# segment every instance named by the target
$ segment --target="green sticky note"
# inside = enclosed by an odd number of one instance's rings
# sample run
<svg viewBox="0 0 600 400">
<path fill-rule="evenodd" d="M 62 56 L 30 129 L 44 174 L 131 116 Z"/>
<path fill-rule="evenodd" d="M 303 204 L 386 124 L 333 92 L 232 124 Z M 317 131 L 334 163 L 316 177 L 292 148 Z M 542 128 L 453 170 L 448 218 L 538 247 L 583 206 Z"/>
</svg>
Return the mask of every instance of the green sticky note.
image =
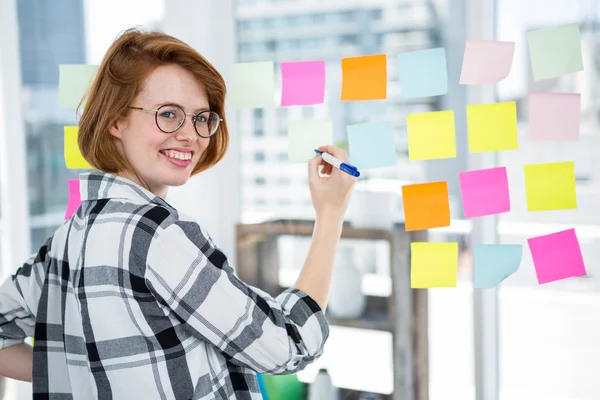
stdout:
<svg viewBox="0 0 600 400">
<path fill-rule="evenodd" d="M 229 87 L 229 100 L 231 105 L 238 108 L 271 108 L 275 107 L 275 87 L 274 64 L 271 60 L 270 62 L 261 62 L 237 63 L 232 66 Z"/>
<path fill-rule="evenodd" d="M 530 60 L 535 81 L 559 77 L 568 74 L 583 70 L 583 65 L 580 32 L 578 23 L 571 23 L 548 28 L 539 29 L 527 32 L 527 37 L 529 48 Z"/>
<path fill-rule="evenodd" d="M 289 126 L 289 132 L 288 153 L 289 161 L 294 162 L 306 162 L 316 156 L 315 150 L 321 146 L 333 144 L 333 128 L 332 121 L 328 119 L 320 120 L 304 120 L 290 121 Z"/>
<path fill-rule="evenodd" d="M 82 98 L 92 83 L 99 67 L 95 65 L 77 64 L 64 64 L 59 66 L 59 108 L 77 108 L 82 99 Z"/>
</svg>

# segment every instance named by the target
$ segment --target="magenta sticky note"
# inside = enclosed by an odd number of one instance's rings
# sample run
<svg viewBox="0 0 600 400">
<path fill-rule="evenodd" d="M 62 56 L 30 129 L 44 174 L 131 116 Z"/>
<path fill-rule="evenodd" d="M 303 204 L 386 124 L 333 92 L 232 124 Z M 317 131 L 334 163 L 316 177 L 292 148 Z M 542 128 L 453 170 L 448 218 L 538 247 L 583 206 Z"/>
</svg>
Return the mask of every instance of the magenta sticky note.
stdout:
<svg viewBox="0 0 600 400">
<path fill-rule="evenodd" d="M 77 179 L 68 179 L 69 194 L 69 198 L 66 212 L 65 216 L 65 220 L 69 219 L 75 212 L 81 204 L 80 185 L 80 181 Z"/>
<path fill-rule="evenodd" d="M 575 141 L 579 139 L 581 102 L 581 95 L 578 93 L 563 93 L 543 92 L 541 93 L 531 93 L 529 97 L 529 137 L 536 140 Z"/>
<path fill-rule="evenodd" d="M 460 172 L 459 177 L 464 216 L 466 218 L 471 218 L 502 213 L 510 211 L 510 202 L 508 182 L 506 167 L 497 167 L 494 168 Z"/>
<path fill-rule="evenodd" d="M 304 61 L 300 62 L 285 62 L 281 63 L 282 91 L 281 106 L 306 105 L 311 105 L 323 103 L 325 91 L 325 61 Z"/>
<path fill-rule="evenodd" d="M 528 243 L 532 256 L 539 284 L 547 283 L 564 279 L 571 277 L 586 276 L 586 271 L 579 243 L 574 229 L 567 230 L 528 239 Z"/>
</svg>

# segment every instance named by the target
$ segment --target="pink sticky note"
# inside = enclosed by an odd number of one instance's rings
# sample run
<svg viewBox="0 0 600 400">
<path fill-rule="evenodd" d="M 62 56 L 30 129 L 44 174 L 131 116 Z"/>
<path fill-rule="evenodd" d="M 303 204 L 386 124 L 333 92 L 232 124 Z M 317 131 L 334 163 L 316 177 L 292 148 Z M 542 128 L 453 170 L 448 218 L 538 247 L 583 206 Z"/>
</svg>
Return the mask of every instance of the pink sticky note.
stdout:
<svg viewBox="0 0 600 400">
<path fill-rule="evenodd" d="M 554 140 L 575 141 L 579 139 L 580 121 L 581 97 L 579 93 L 549 93 L 531 93 L 529 97 L 529 135 L 532 139 L 541 140 Z"/>
<path fill-rule="evenodd" d="M 65 220 L 69 219 L 75 212 L 81 204 L 80 185 L 80 181 L 77 179 L 68 179 L 69 193 L 69 198 L 66 212 L 65 216 Z"/>
<path fill-rule="evenodd" d="M 304 105 L 310 105 L 323 103 L 325 90 L 325 61 L 305 61 L 301 62 L 285 62 L 281 63 L 282 86 L 282 95 L 281 106 Z"/>
<path fill-rule="evenodd" d="M 547 283 L 564 279 L 571 277 L 586 276 L 586 271 L 579 243 L 574 229 L 569 229 L 564 231 L 528 239 L 528 243 L 532 256 L 539 284 Z"/>
<path fill-rule="evenodd" d="M 515 42 L 486 41 L 482 40 L 469 40 L 466 42 L 460 79 L 460 84 L 471 85 L 496 83 L 507 77 L 510 72 L 512 64 L 515 46 Z"/>
<path fill-rule="evenodd" d="M 459 177 L 464 215 L 465 218 L 471 218 L 501 213 L 510 211 L 510 204 L 509 191 L 506 167 L 498 167 L 496 168 L 460 172 Z"/>
</svg>

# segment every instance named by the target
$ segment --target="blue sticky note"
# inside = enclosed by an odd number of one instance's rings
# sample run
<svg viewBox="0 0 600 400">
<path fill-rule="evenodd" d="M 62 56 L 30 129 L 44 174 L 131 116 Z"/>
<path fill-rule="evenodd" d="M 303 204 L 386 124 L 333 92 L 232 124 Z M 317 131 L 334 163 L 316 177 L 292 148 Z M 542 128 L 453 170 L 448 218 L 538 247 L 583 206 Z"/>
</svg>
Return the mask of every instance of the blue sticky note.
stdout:
<svg viewBox="0 0 600 400">
<path fill-rule="evenodd" d="M 398 55 L 399 76 L 401 96 L 405 98 L 409 98 L 435 96 L 443 95 L 448 92 L 448 79 L 446 53 L 444 48 L 429 49 L 402 53 Z"/>
<path fill-rule="evenodd" d="M 521 262 L 522 254 L 522 245 L 508 244 L 480 244 L 475 246 L 474 253 L 474 288 L 493 288 L 518 270 Z"/>
<path fill-rule="evenodd" d="M 377 122 L 373 123 L 368 123 L 352 125 L 347 126 L 347 131 L 350 162 L 357 167 L 359 171 L 383 167 L 395 166 L 397 163 L 397 159 L 393 134 L 393 127 L 391 123 L 387 122 Z"/>
</svg>

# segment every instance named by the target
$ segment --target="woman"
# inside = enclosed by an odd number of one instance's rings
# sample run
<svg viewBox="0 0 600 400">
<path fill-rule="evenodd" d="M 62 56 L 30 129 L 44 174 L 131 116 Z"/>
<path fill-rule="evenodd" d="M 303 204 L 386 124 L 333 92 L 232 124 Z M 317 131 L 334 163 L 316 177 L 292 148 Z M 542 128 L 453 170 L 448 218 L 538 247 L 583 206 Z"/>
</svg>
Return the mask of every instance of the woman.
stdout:
<svg viewBox="0 0 600 400">
<path fill-rule="evenodd" d="M 224 157 L 229 139 L 224 111 L 225 89 L 224 79 L 202 56 L 181 41 L 163 34 L 129 30 L 119 37 L 107 52 L 89 92 L 79 126 L 79 147 L 86 160 L 98 171 L 80 174 L 82 205 L 22 267 L 0 287 L 0 375 L 33 382 L 34 395 L 46 398 L 103 399 L 261 399 L 256 373 L 287 374 L 301 370 L 320 356 L 330 330 L 324 316 L 334 257 L 350 195 L 356 179 L 324 163 L 319 155 L 308 162 L 309 185 L 316 218 L 311 248 L 296 284 L 275 298 L 239 280 L 223 254 L 202 227 L 164 201 L 169 187 L 183 185 L 190 177 L 211 167 Z M 347 161 L 347 154 L 333 146 L 319 148 Z M 24 343 L 24 337 L 36 337 L 34 350 Z"/>
</svg>

